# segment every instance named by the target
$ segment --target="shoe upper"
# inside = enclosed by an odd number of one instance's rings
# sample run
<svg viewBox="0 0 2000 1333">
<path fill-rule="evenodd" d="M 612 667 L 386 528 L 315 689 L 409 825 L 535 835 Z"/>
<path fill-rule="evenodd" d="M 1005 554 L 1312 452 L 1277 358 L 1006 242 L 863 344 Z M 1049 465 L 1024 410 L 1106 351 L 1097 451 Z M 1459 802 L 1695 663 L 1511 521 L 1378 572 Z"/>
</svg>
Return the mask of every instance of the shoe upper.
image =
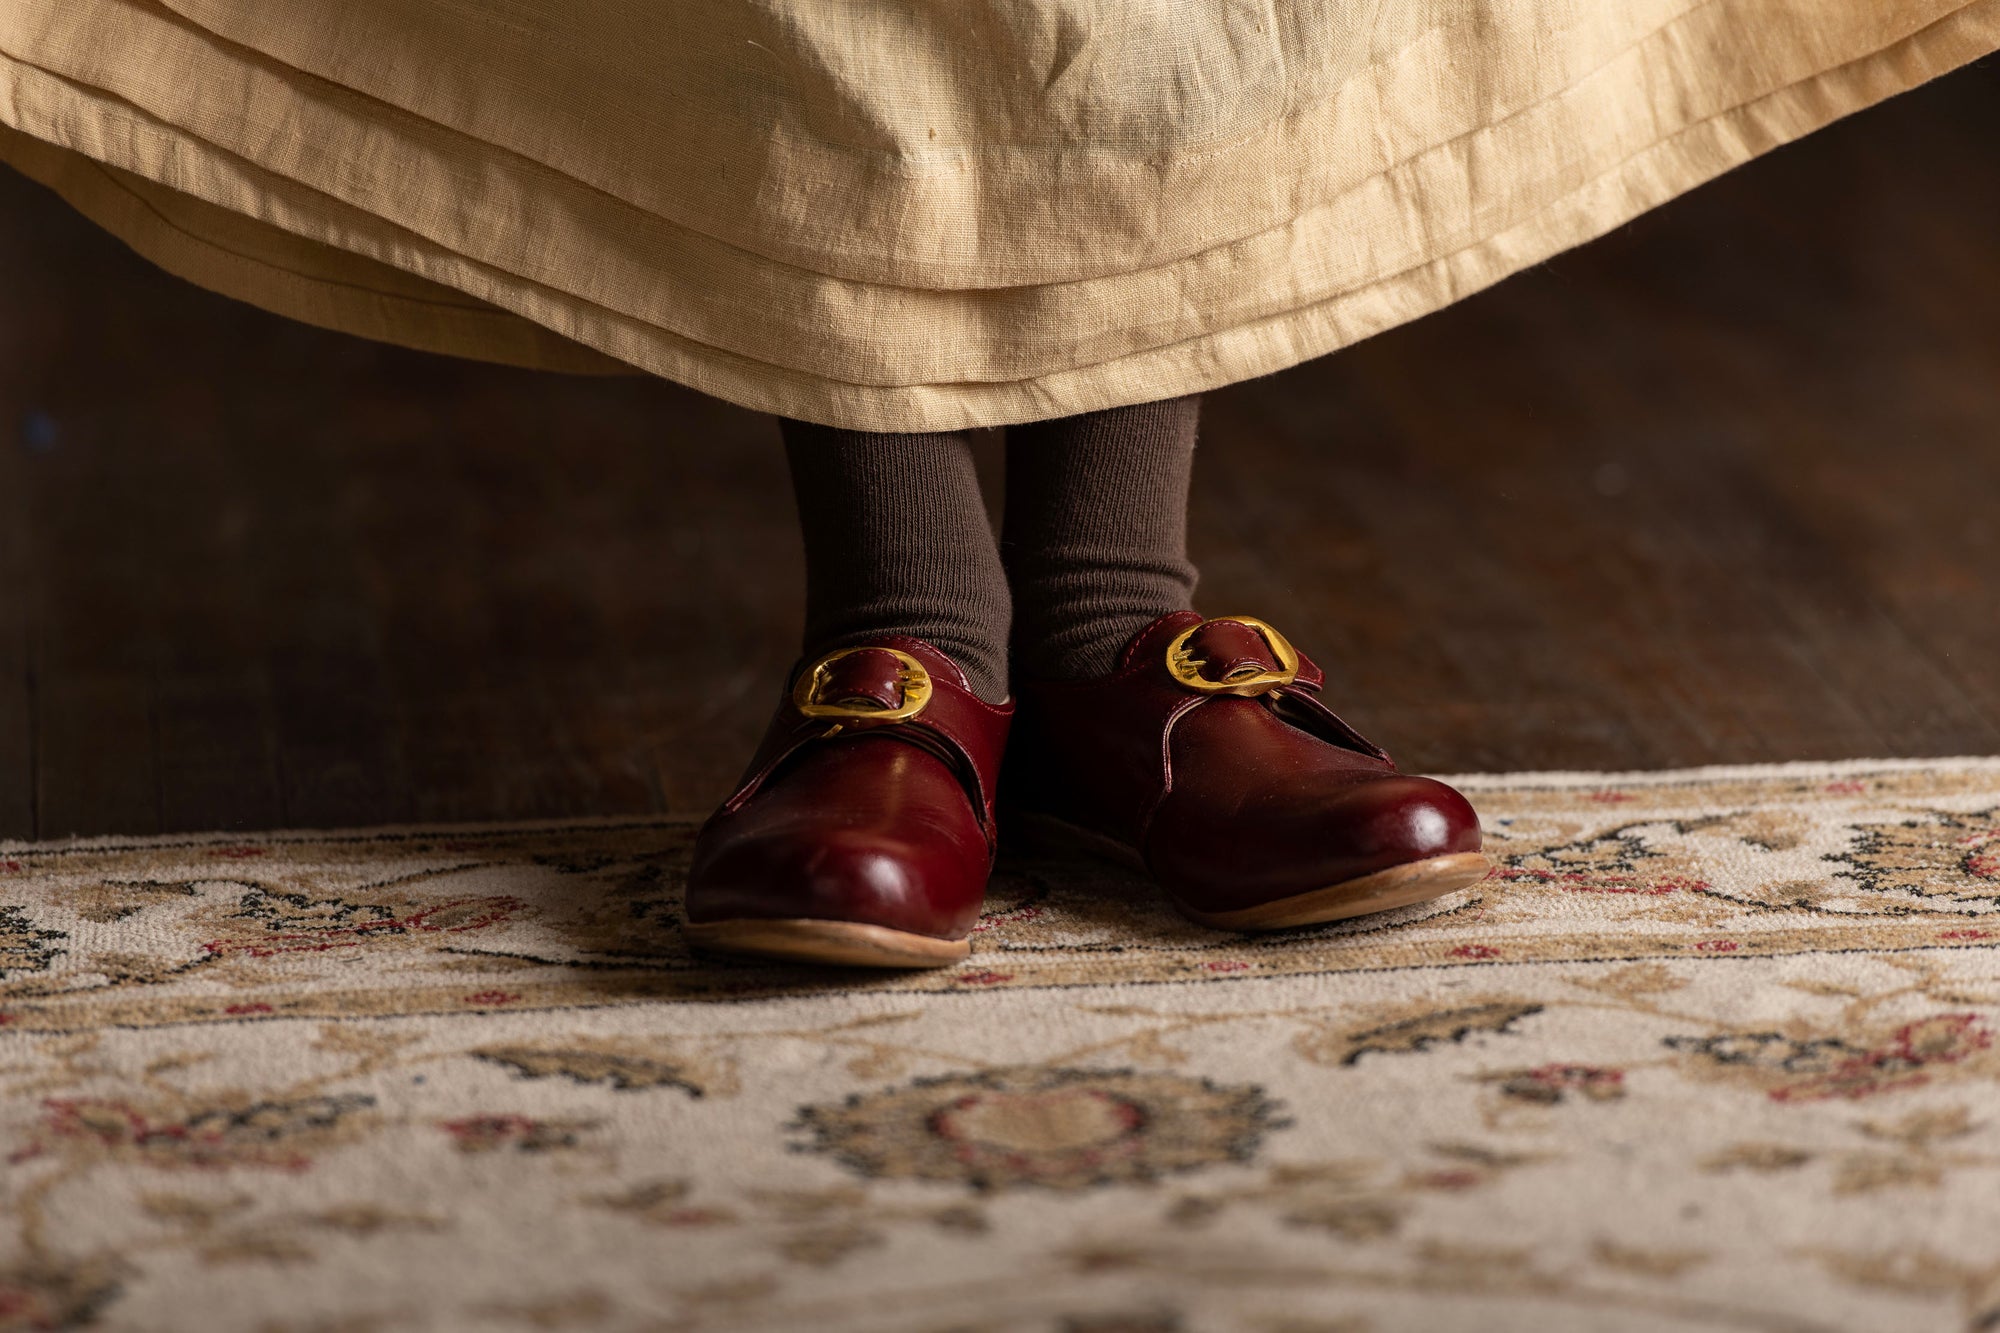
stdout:
<svg viewBox="0 0 2000 1333">
<path fill-rule="evenodd" d="M 1206 619 L 1193 612 L 1178 612 L 1152 623 L 1132 638 L 1112 674 L 1088 681 L 1024 681 L 1005 777 L 1008 806 L 1056 817 L 1134 849 L 1155 878 L 1183 905 L 1205 913 L 1240 911 L 1419 860 L 1480 849 L 1478 818 L 1465 798 L 1443 782 L 1399 773 L 1390 757 L 1330 711 L 1319 698 L 1324 673 L 1272 628 L 1249 618 Z"/>
<path fill-rule="evenodd" d="M 978 917 L 995 848 L 993 800 L 1014 704 L 990 705 L 973 693 L 955 662 L 928 642 L 902 636 L 886 636 L 821 657 L 804 669 L 784 696 L 741 783 L 697 835 L 685 908 L 690 922 L 748 919 L 805 919 L 855 922 L 944 939 L 964 938 Z"/>
</svg>

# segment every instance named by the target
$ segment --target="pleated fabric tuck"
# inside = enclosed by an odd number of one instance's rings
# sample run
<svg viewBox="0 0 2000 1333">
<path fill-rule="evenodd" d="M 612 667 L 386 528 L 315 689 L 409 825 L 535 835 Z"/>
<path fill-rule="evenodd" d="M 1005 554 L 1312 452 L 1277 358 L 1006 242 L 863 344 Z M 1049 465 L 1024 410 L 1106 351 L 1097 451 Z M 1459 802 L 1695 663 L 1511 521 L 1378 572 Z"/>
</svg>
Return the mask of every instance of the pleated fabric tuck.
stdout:
<svg viewBox="0 0 2000 1333">
<path fill-rule="evenodd" d="M 1003 424 L 1192 392 L 1280 369 L 1424 314 L 1605 231 L 1755 155 L 2000 47 L 1998 0 L 675 0 L 0 0 L 0 155 L 174 273 L 298 319 L 416 347 L 537 367 L 650 371 L 741 404 L 849 428 L 908 430 Z"/>
</svg>

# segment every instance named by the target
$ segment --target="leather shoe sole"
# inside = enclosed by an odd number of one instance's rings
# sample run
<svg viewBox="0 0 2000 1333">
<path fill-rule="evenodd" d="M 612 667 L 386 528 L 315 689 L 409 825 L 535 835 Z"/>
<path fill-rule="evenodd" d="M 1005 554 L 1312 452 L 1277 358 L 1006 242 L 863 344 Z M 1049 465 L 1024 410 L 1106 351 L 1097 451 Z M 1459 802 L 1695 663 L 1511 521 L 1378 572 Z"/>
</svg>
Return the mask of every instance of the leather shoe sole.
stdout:
<svg viewBox="0 0 2000 1333">
<path fill-rule="evenodd" d="M 1429 901 L 1479 882 L 1491 871 L 1491 861 L 1481 852 L 1462 852 L 1405 863 L 1349 880 L 1230 912 L 1205 912 L 1175 901 L 1175 908 L 1189 919 L 1206 927 L 1237 932 L 1275 930 L 1317 925 Z M 1082 827 L 1039 812 L 1013 810 L 1006 812 L 1007 848 L 1030 853 L 1069 854 L 1079 852 L 1147 874 L 1147 866 L 1134 848 Z"/>
<path fill-rule="evenodd" d="M 809 919 L 735 919 L 704 923 L 687 923 L 683 927 L 688 944 L 698 950 L 811 963 L 880 968 L 934 968 L 962 961 L 970 954 L 970 941 L 941 939 L 865 923 Z"/>
<path fill-rule="evenodd" d="M 1482 880 L 1492 867 L 1485 855 L 1474 852 L 1449 854 L 1399 865 L 1351 880 L 1244 909 L 1225 912 L 1204 912 L 1182 905 L 1179 910 L 1190 919 L 1207 927 L 1233 931 L 1263 931 L 1315 925 L 1407 906 L 1435 899 Z"/>
</svg>

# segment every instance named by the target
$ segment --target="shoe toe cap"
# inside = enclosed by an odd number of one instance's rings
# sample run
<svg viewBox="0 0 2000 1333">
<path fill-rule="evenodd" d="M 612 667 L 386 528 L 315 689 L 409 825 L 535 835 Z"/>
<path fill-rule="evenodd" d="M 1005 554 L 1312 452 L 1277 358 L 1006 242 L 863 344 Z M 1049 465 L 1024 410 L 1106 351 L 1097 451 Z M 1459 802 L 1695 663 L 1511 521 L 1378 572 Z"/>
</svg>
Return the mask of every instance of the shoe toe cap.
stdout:
<svg viewBox="0 0 2000 1333">
<path fill-rule="evenodd" d="M 984 882 L 965 883 L 966 852 L 950 837 L 901 836 L 878 828 L 804 831 L 767 831 L 760 835 L 705 838 L 690 873 L 686 915 L 693 923 L 737 919 L 803 919 L 849 921 L 944 938 L 962 937 L 976 918 Z"/>
<path fill-rule="evenodd" d="M 1408 861 L 1480 850 L 1482 841 L 1477 816 L 1468 800 L 1454 788 L 1433 779 L 1401 775 L 1359 784 L 1347 800 L 1330 805 L 1320 824 L 1320 841 L 1327 850 L 1378 869 Z"/>
<path fill-rule="evenodd" d="M 1228 812 L 1163 811 L 1148 845 L 1150 868 L 1182 901 L 1206 911 L 1233 911 L 1332 886 L 1406 864 L 1481 850 L 1478 817 L 1466 797 L 1444 783 L 1421 777 L 1391 774 L 1327 788 L 1308 786 L 1273 790 Z"/>
</svg>

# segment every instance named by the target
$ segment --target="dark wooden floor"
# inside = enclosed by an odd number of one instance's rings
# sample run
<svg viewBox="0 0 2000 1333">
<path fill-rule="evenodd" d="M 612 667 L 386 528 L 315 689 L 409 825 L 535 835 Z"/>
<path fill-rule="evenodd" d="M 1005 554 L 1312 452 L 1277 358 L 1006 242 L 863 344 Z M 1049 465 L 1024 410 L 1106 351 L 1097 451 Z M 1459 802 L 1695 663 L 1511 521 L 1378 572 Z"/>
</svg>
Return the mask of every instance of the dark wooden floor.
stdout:
<svg viewBox="0 0 2000 1333">
<path fill-rule="evenodd" d="M 1211 397 L 1193 522 L 1206 606 L 1273 618 L 1328 665 L 1336 705 L 1413 767 L 1436 771 L 2000 752 L 2000 65 L 1955 75 L 1752 165 L 1592 246 L 1348 353 Z M 571 380 L 448 361 L 293 326 L 162 277 L 17 177 L 0 179 L 0 678 L 0 836 L 706 810 L 747 752 L 792 646 L 800 559 L 769 421 L 658 382 Z"/>
</svg>

